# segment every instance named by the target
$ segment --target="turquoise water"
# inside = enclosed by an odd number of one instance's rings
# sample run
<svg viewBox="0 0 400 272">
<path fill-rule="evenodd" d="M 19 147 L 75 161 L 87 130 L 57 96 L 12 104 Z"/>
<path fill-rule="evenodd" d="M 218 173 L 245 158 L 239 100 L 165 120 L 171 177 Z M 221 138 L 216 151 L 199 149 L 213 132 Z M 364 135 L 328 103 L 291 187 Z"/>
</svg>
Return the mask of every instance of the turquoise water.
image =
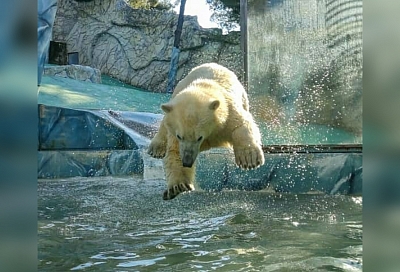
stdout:
<svg viewBox="0 0 400 272">
<path fill-rule="evenodd" d="M 162 180 L 144 181 L 139 177 L 127 178 L 98 177 L 94 178 L 75 178 L 60 180 L 38 180 L 38 247 L 39 271 L 251 271 L 362 271 L 362 200 L 360 196 L 342 196 L 277 194 L 264 191 L 251 192 L 237 191 L 210 192 L 198 191 L 182 195 L 171 201 L 163 201 L 161 196 L 165 186 Z"/>
<path fill-rule="evenodd" d="M 343 144 L 359 144 L 362 142 L 362 138 L 344 130 L 327 126 L 314 124 L 310 125 L 295 125 L 289 124 L 275 129 L 269 128 L 267 123 L 258 122 L 261 132 L 263 145 L 306 145 Z"/>
</svg>

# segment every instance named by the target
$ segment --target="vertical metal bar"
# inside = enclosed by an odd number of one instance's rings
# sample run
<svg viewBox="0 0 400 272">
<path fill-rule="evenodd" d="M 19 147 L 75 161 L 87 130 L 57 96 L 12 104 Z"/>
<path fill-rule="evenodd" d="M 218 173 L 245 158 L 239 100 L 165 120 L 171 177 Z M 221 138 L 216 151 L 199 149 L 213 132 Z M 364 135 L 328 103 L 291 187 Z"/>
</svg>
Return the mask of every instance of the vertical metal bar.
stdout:
<svg viewBox="0 0 400 272">
<path fill-rule="evenodd" d="M 243 83 L 246 91 L 248 92 L 248 39 L 247 18 L 248 20 L 247 13 L 247 0 L 240 0 L 240 19 L 241 41 L 241 48 L 243 60 Z"/>
<path fill-rule="evenodd" d="M 175 86 L 177 70 L 178 69 L 179 55 L 180 51 L 179 48 L 179 44 L 182 31 L 182 29 L 184 18 L 184 12 L 186 1 L 187 0 L 181 0 L 180 9 L 177 26 L 175 33 L 174 43 L 172 51 L 171 56 L 170 68 L 168 76 L 168 82 L 166 92 L 168 93 L 172 93 Z"/>
</svg>

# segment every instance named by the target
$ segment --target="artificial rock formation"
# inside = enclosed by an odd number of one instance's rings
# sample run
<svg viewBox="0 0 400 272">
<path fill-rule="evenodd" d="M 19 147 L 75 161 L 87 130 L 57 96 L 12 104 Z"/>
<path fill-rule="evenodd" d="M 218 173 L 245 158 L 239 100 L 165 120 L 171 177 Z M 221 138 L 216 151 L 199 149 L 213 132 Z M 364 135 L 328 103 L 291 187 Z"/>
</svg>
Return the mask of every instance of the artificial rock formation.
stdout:
<svg viewBox="0 0 400 272">
<path fill-rule="evenodd" d="M 79 2 L 72 0 L 59 0 L 57 12 L 53 30 L 53 40 L 67 43 L 67 52 L 78 52 L 80 64 L 97 68 L 103 73 L 140 88 L 155 92 L 164 92 L 166 87 L 171 55 L 178 15 L 172 12 L 153 10 L 133 9 L 122 0 L 96 0 L 88 2 Z M 237 75 L 241 78 L 242 58 L 240 44 L 240 35 L 237 31 L 223 36 L 220 29 L 204 29 L 199 26 L 196 16 L 185 16 L 182 32 L 180 47 L 181 50 L 177 77 L 178 81 L 194 67 L 204 62 L 217 62 L 235 71 Z"/>
<path fill-rule="evenodd" d="M 44 74 L 48 76 L 56 76 L 78 80 L 96 83 L 101 83 L 101 73 L 99 69 L 93 68 L 88 66 L 76 65 L 63 65 L 61 66 L 45 66 Z"/>
</svg>

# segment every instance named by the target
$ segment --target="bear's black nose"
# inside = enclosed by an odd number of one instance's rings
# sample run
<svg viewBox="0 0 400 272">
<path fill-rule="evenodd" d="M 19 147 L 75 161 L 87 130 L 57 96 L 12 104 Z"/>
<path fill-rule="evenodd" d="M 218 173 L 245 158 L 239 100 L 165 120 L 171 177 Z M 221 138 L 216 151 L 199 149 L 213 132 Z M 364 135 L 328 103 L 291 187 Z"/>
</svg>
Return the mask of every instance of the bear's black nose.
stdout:
<svg viewBox="0 0 400 272">
<path fill-rule="evenodd" d="M 183 167 L 186 167 L 191 168 L 193 164 L 194 163 L 191 163 L 183 162 Z"/>
<path fill-rule="evenodd" d="M 192 167 L 192 166 L 194 162 L 193 155 L 189 152 L 185 152 L 183 157 L 182 160 L 183 167 L 190 167 L 188 168 Z"/>
</svg>

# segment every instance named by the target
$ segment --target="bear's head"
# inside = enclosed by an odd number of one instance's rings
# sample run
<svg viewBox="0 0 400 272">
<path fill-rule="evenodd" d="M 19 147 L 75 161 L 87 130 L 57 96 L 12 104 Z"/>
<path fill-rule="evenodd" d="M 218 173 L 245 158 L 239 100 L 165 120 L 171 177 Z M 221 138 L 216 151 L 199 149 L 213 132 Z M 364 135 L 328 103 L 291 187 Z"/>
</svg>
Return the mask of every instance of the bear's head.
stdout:
<svg viewBox="0 0 400 272">
<path fill-rule="evenodd" d="M 226 114 L 221 112 L 221 101 L 213 97 L 199 95 L 198 93 L 188 92 L 182 92 L 169 102 L 161 105 L 161 109 L 165 112 L 164 123 L 170 135 L 169 137 L 173 137 L 179 143 L 179 151 L 181 160 L 184 167 L 192 167 L 200 151 L 201 146 L 214 131 L 220 126 L 221 122 L 224 122 L 224 117 Z"/>
</svg>

